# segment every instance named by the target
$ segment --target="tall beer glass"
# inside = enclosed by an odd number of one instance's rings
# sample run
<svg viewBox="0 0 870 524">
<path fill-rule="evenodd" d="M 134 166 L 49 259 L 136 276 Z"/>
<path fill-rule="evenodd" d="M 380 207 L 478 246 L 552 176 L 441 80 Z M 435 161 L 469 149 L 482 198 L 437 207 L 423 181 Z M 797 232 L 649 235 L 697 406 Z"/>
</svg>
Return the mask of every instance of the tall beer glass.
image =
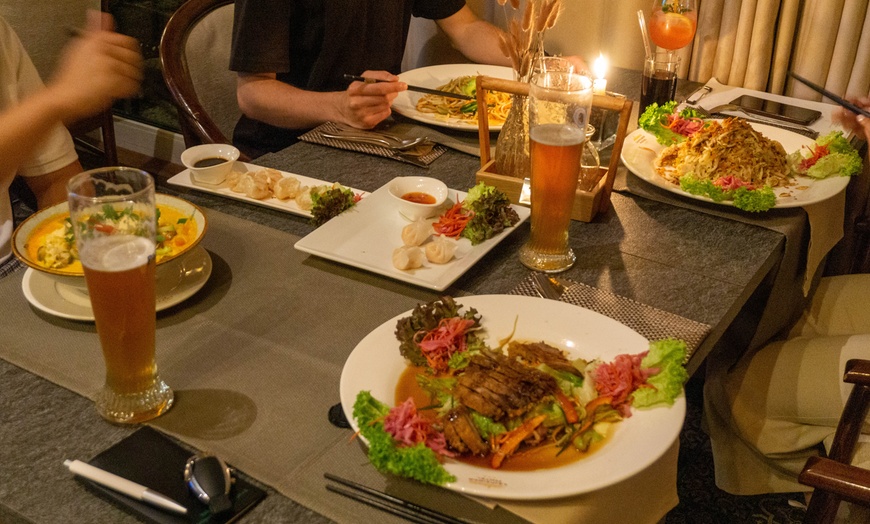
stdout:
<svg viewBox="0 0 870 524">
<path fill-rule="evenodd" d="M 137 423 L 157 417 L 171 407 L 174 397 L 172 390 L 159 378 L 155 361 L 156 301 L 155 244 L 156 222 L 155 192 L 153 178 L 146 172 L 131 168 L 111 167 L 79 173 L 68 182 L 68 198 L 78 251 L 82 264 L 106 367 L 105 385 L 96 398 L 97 411 L 107 420 L 117 423 Z"/>
<path fill-rule="evenodd" d="M 566 270 L 575 263 L 575 256 L 568 243 L 568 229 L 571 219 L 592 100 L 591 82 L 588 78 L 567 72 L 545 72 L 534 75 L 530 87 L 529 106 L 531 174 L 531 239 L 519 251 L 520 262 L 533 270 L 551 273 Z"/>
</svg>

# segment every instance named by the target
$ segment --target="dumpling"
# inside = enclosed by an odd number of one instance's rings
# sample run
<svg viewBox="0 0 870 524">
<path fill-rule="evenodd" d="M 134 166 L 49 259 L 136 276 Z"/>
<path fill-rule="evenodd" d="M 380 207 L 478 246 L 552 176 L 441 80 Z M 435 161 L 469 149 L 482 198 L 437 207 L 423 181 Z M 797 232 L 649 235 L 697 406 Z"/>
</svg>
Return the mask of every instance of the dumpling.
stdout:
<svg viewBox="0 0 870 524">
<path fill-rule="evenodd" d="M 301 187 L 301 182 L 295 177 L 290 176 L 288 177 L 284 177 L 274 185 L 273 193 L 275 197 L 282 200 L 286 200 L 291 198 L 295 198 L 299 192 Z"/>
<path fill-rule="evenodd" d="M 261 200 L 271 196 L 271 192 L 268 183 L 269 181 L 267 176 L 261 172 L 251 173 L 250 172 L 243 176 L 233 190 L 237 192 L 242 192 L 247 196 L 254 199 Z"/>
<path fill-rule="evenodd" d="M 299 208 L 303 210 L 310 210 L 313 206 L 313 202 L 311 196 L 311 188 L 308 186 L 301 186 L 299 190 L 295 197 L 295 201 Z"/>
<path fill-rule="evenodd" d="M 418 268 L 423 265 L 424 257 L 423 250 L 415 246 L 402 246 L 393 250 L 392 261 L 395 268 L 401 270 L 408 270 Z"/>
<path fill-rule="evenodd" d="M 265 178 L 269 186 L 270 190 L 274 191 L 275 186 L 278 182 L 284 178 L 282 174 L 278 170 L 271 168 L 265 168 L 257 172 L 259 175 Z"/>
<path fill-rule="evenodd" d="M 437 264 L 444 264 L 452 260 L 457 249 L 457 245 L 455 241 L 446 237 L 438 235 L 433 240 L 424 246 L 426 258 L 431 262 Z"/>
<path fill-rule="evenodd" d="M 227 177 L 225 181 L 225 185 L 232 190 L 236 185 L 241 178 L 245 173 L 238 171 L 231 171 Z"/>
<path fill-rule="evenodd" d="M 424 243 L 433 233 L 433 229 L 430 223 L 423 219 L 419 219 L 405 226 L 402 231 L 401 238 L 405 246 L 418 246 Z"/>
</svg>

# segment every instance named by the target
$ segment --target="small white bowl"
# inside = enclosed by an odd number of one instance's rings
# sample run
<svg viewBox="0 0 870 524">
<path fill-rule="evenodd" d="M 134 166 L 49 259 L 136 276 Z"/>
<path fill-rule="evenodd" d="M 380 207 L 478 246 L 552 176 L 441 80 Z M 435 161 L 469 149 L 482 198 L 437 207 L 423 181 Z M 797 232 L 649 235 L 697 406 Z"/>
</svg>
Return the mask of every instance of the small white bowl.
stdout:
<svg viewBox="0 0 870 524">
<path fill-rule="evenodd" d="M 202 144 L 186 149 L 181 155 L 181 160 L 184 166 L 190 170 L 192 181 L 212 185 L 218 185 L 224 182 L 233 168 L 235 162 L 240 156 L 239 150 L 232 145 L 224 144 Z M 207 161 L 211 159 L 221 159 L 225 161 L 212 165 L 197 165 L 201 162 Z"/>
<path fill-rule="evenodd" d="M 429 177 L 398 177 L 389 182 L 389 192 L 396 202 L 399 213 L 411 221 L 432 217 L 438 213 L 443 205 L 448 195 L 448 188 L 443 181 Z M 415 193 L 421 193 L 434 198 L 434 202 L 426 203 L 415 202 L 402 197 Z"/>
</svg>

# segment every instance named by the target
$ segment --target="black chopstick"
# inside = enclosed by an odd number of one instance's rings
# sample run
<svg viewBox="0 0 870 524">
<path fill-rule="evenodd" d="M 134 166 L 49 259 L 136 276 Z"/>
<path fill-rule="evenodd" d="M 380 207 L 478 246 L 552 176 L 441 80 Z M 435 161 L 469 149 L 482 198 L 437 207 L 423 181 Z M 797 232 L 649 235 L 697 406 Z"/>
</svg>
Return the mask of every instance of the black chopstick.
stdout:
<svg viewBox="0 0 870 524">
<path fill-rule="evenodd" d="M 476 100 L 472 96 L 444 91 L 442 91 L 408 84 L 408 90 L 447 97 L 457 98 L 465 100 Z M 352 81 L 359 81 L 367 83 L 373 83 L 390 82 L 392 81 L 371 78 L 354 75 L 346 74 L 344 76 L 345 80 Z"/>
<path fill-rule="evenodd" d="M 421 506 L 409 501 L 396 497 L 329 473 L 324 473 L 324 478 L 351 488 L 357 492 L 348 491 L 338 487 L 327 484 L 326 489 L 390 513 L 421 524 L 466 524 L 465 522 L 440 512 Z"/>
<path fill-rule="evenodd" d="M 834 101 L 838 104 L 855 113 L 870 118 L 870 112 L 861 108 L 856 105 L 800 76 L 792 72 L 788 74 L 796 80 L 817 92 Z"/>
</svg>

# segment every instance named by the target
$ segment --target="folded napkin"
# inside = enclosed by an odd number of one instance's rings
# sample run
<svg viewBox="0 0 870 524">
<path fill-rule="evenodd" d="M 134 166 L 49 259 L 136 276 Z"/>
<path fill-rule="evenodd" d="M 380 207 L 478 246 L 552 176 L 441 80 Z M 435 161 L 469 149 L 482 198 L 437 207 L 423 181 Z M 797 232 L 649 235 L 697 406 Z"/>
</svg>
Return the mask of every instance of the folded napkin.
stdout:
<svg viewBox="0 0 870 524">
<path fill-rule="evenodd" d="M 428 152 L 424 150 L 420 151 L 409 150 L 405 152 L 395 151 L 384 147 L 324 137 L 322 132 L 335 133 L 340 131 L 339 125 L 331 122 L 326 122 L 300 136 L 300 140 L 312 143 L 388 158 L 415 165 L 426 167 L 445 152 L 447 148 L 436 143 Z M 427 149 L 430 145 L 420 146 Z"/>
<path fill-rule="evenodd" d="M 687 360 L 711 330 L 711 326 L 682 317 L 607 291 L 565 279 L 559 279 L 567 286 L 560 301 L 583 307 L 609 317 L 622 323 L 650 340 L 657 340 L 667 338 L 676 338 L 685 341 L 687 346 Z M 508 294 L 518 295 L 538 296 L 532 275 L 530 275 Z"/>
</svg>

